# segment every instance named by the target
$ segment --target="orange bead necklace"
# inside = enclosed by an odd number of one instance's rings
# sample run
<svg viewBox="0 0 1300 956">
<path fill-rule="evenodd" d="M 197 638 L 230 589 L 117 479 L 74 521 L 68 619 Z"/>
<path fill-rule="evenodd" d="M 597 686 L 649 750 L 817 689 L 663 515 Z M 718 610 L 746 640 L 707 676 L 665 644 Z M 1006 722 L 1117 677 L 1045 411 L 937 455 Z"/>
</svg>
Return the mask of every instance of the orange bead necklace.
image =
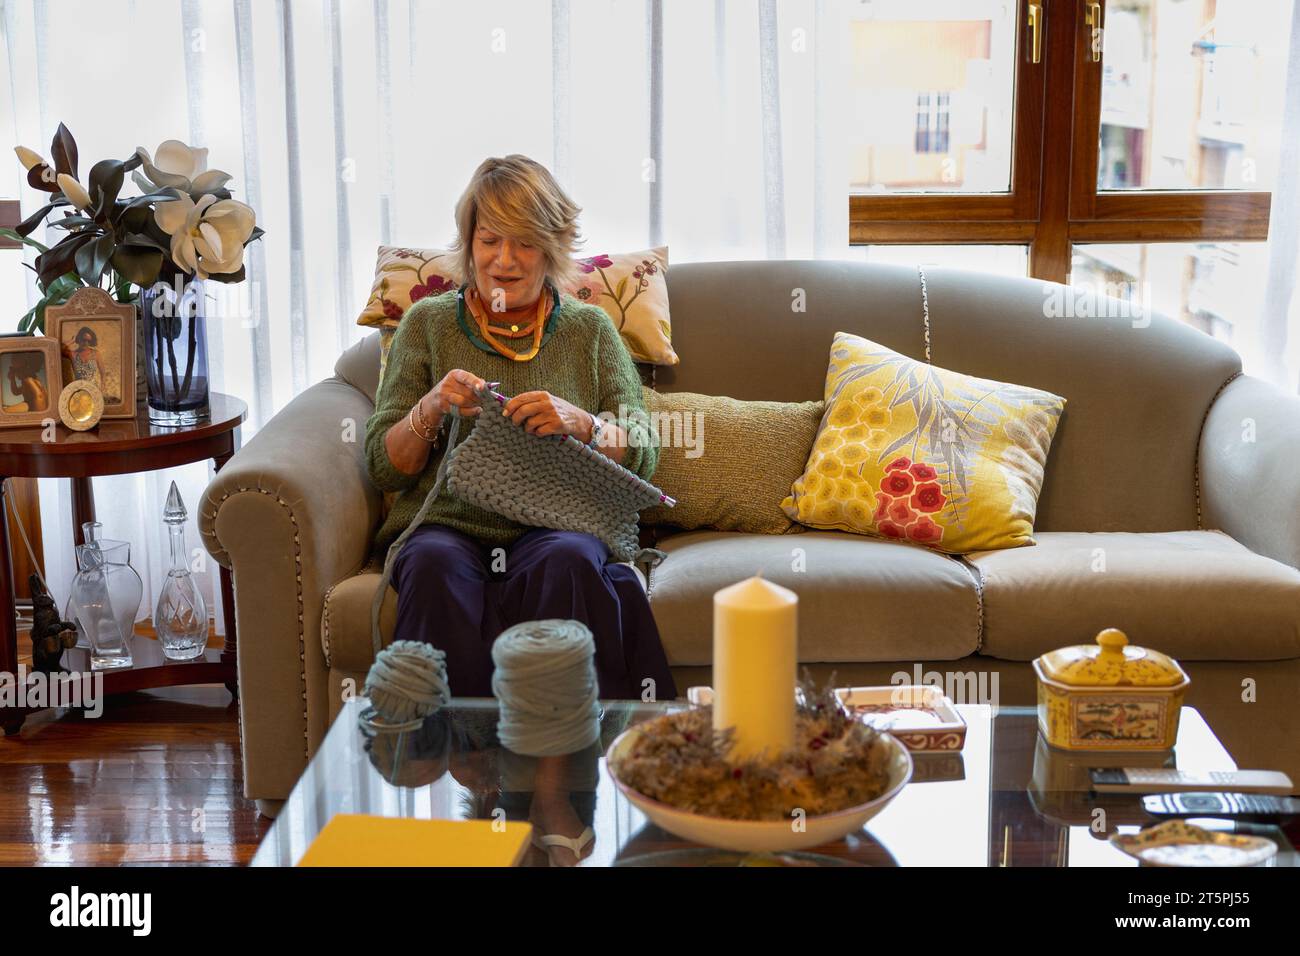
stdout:
<svg viewBox="0 0 1300 956">
<path fill-rule="evenodd" d="M 549 289 L 544 289 L 538 300 L 537 311 L 533 321 L 523 326 L 515 323 L 508 327 L 500 326 L 493 327 L 485 311 L 475 285 L 470 284 L 465 299 L 481 337 L 498 353 L 515 361 L 527 361 L 536 356 L 540 351 L 548 309 Z M 516 352 L 500 342 L 497 335 L 507 338 L 519 338 L 532 333 L 534 342 L 527 352 Z"/>
</svg>

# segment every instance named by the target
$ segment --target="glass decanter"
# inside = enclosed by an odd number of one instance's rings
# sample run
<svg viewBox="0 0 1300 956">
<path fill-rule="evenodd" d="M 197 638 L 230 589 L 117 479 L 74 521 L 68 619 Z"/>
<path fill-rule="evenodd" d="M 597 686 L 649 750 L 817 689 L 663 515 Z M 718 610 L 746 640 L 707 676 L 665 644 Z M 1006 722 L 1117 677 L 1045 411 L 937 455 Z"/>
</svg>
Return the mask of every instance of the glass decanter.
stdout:
<svg viewBox="0 0 1300 956">
<path fill-rule="evenodd" d="M 162 519 L 167 523 L 170 543 L 170 568 L 159 598 L 154 618 L 155 629 L 164 657 L 174 661 L 191 660 L 201 656 L 206 648 L 209 627 L 206 605 L 188 564 L 184 530 L 187 512 L 174 480 L 170 487 Z"/>
<path fill-rule="evenodd" d="M 133 663 L 130 644 L 136 614 L 143 595 L 141 578 L 130 565 L 130 544 L 101 538 L 101 523 L 86 522 L 82 525 L 85 543 L 76 548 L 79 570 L 73 581 L 65 615 L 66 619 L 77 622 L 80 643 L 88 647 L 92 671 L 132 667 Z"/>
</svg>

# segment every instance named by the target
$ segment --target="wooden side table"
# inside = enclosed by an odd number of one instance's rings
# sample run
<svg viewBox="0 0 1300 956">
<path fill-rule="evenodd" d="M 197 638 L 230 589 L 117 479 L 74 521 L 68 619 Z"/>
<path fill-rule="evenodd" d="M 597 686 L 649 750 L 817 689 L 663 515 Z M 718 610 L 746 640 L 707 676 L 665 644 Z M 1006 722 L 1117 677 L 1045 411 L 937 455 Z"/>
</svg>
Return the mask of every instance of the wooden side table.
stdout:
<svg viewBox="0 0 1300 956">
<path fill-rule="evenodd" d="M 55 442 L 43 442 L 40 426 L 0 429 L 0 672 L 18 675 L 16 608 L 7 523 L 3 518 L 5 477 L 67 477 L 72 479 L 72 510 L 75 544 L 84 544 L 82 523 L 96 520 L 91 477 L 157 470 L 212 458 L 218 471 L 239 447 L 239 427 L 246 417 L 247 405 L 240 399 L 219 393 L 210 394 L 211 418 L 195 426 L 165 427 L 149 423 L 146 405 L 139 404 L 135 418 L 106 420 L 87 432 L 74 432 L 58 424 Z M 223 567 L 219 570 L 219 582 L 227 632 L 219 659 L 169 663 L 103 672 L 105 696 L 157 687 L 193 684 L 222 683 L 237 695 L 237 645 L 233 592 L 229 570 Z M 0 706 L 0 728 L 7 734 L 17 733 L 30 709 Z"/>
</svg>

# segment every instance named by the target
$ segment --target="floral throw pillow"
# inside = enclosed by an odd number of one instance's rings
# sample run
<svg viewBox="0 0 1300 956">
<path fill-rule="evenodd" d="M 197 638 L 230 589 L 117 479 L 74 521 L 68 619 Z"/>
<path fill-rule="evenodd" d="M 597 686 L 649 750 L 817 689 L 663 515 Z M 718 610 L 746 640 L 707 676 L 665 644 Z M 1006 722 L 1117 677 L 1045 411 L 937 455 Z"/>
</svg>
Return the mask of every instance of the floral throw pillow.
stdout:
<svg viewBox="0 0 1300 956">
<path fill-rule="evenodd" d="M 573 285 L 560 291 L 604 309 L 620 333 L 634 361 L 660 365 L 676 365 L 679 360 L 671 345 L 671 328 L 666 280 L 668 248 L 662 247 L 637 252 L 595 255 L 577 260 L 581 278 Z M 368 301 L 357 322 L 360 326 L 395 329 L 408 308 L 416 301 L 460 286 L 453 269 L 453 256 L 446 250 L 380 246 L 374 281 Z"/>
<path fill-rule="evenodd" d="M 376 328 L 396 328 L 407 309 L 417 300 L 458 287 L 453 268 L 453 255 L 445 250 L 382 246 L 378 246 L 378 256 L 372 289 L 366 304 L 356 324 Z"/>
<path fill-rule="evenodd" d="M 861 337 L 841 332 L 834 337 L 825 386 L 826 411 L 803 473 L 781 506 L 791 519 L 811 527 L 842 530 L 919 543 L 951 554 L 1033 544 L 1033 524 L 1048 453 L 1066 400 L 1046 391 L 977 378 L 918 362 Z"/>
<path fill-rule="evenodd" d="M 671 345 L 671 328 L 666 277 L 669 249 L 665 246 L 631 253 L 597 255 L 577 260 L 581 277 L 576 285 L 564 290 L 582 301 L 599 306 L 608 314 L 622 337 L 634 361 L 666 366 L 677 365 L 679 360 Z"/>
</svg>

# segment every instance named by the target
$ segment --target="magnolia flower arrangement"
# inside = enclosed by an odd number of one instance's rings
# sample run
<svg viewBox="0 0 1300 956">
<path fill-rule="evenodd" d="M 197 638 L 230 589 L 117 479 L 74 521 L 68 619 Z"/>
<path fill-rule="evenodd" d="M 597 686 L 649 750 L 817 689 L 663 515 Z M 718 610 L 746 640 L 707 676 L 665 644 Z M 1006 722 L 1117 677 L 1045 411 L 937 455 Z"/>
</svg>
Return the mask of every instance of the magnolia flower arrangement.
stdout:
<svg viewBox="0 0 1300 956">
<path fill-rule="evenodd" d="M 207 166 L 207 148 L 193 148 L 175 139 L 162 142 L 152 155 L 142 146 L 127 160 L 104 159 L 91 167 L 84 181 L 79 178 L 77 145 L 68 129 L 61 123 L 51 145 L 51 163 L 25 146 L 14 149 L 33 188 L 53 194 L 50 202 L 6 234 L 39 250 L 34 266 L 43 299 L 19 323 L 20 332 L 34 327 L 42 331 L 45 305 L 61 303 L 78 287 L 108 284 L 119 301 L 131 301 L 131 285 L 146 289 L 161 281 L 175 287 L 195 278 L 230 283 L 244 280 L 244 248 L 263 234 L 250 207 L 232 198 L 228 185 L 232 175 Z M 28 237 L 48 217 L 48 225 L 68 233 L 49 248 Z M 128 172 L 141 195 L 125 198 L 120 195 Z"/>
</svg>

